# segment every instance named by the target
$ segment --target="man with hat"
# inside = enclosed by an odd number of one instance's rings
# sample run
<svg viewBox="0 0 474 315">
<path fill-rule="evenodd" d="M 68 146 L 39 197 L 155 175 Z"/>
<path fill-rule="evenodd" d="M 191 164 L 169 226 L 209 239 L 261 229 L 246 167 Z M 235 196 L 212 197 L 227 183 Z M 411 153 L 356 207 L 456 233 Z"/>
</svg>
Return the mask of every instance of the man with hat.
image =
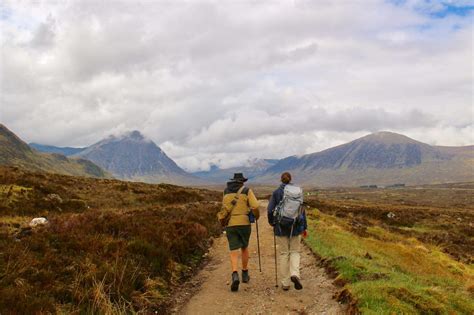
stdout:
<svg viewBox="0 0 474 315">
<path fill-rule="evenodd" d="M 242 282 L 247 283 L 250 279 L 248 271 L 249 252 L 248 248 L 249 240 L 251 233 L 251 223 L 249 217 L 251 211 L 257 220 L 259 217 L 259 203 L 252 190 L 243 185 L 248 179 L 244 177 L 242 173 L 235 173 L 233 178 L 227 183 L 227 187 L 224 191 L 223 202 L 223 208 L 227 209 L 230 213 L 230 218 L 225 230 L 229 245 L 232 270 L 231 291 L 238 291 L 240 280 L 238 272 L 238 262 L 239 252 L 241 253 L 242 263 Z"/>
</svg>

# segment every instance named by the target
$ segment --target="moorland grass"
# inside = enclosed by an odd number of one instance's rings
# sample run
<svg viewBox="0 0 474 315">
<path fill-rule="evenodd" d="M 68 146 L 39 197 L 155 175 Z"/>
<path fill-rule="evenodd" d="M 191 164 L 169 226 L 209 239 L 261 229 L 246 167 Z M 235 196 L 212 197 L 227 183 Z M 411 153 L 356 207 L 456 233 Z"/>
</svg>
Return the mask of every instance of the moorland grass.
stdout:
<svg viewBox="0 0 474 315">
<path fill-rule="evenodd" d="M 371 227 L 371 236 L 360 236 L 353 233 L 347 220 L 330 215 L 322 213 L 315 209 L 310 212 L 309 219 L 310 235 L 306 241 L 313 251 L 323 258 L 332 259 L 333 265 L 339 273 L 338 278 L 347 282 L 346 286 L 357 300 L 357 307 L 364 314 L 405 314 L 409 313 L 432 314 L 474 314 L 474 301 L 472 293 L 472 287 L 474 283 L 474 269 L 472 265 L 464 264 L 455 260 L 435 246 L 425 244 L 414 238 L 405 237 L 388 231 L 379 227 Z"/>
<path fill-rule="evenodd" d="M 31 172 L 15 168 L 0 167 L 0 314 L 99 314 L 168 313 L 172 291 L 195 270 L 210 244 L 210 237 L 219 235 L 220 227 L 215 216 L 219 208 L 220 193 L 168 185 L 154 185 L 105 179 L 95 179 Z M 49 226 L 28 229 L 28 223 L 33 217 L 48 215 Z"/>
</svg>

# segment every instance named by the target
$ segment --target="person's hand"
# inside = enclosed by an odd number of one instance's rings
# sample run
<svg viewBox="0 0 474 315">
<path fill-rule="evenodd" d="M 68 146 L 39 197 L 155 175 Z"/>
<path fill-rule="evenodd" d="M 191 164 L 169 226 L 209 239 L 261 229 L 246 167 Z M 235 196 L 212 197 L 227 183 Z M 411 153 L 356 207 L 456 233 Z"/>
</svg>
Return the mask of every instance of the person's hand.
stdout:
<svg viewBox="0 0 474 315">
<path fill-rule="evenodd" d="M 302 238 L 307 238 L 308 235 L 307 230 L 304 230 L 302 236 L 304 237 Z"/>
</svg>

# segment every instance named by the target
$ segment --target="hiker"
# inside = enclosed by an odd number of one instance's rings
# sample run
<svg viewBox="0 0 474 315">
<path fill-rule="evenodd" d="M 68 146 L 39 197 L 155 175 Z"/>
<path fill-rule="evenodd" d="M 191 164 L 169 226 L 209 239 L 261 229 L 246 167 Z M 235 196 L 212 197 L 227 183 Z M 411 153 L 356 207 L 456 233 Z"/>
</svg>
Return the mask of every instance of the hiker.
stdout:
<svg viewBox="0 0 474 315">
<path fill-rule="evenodd" d="M 281 283 L 283 290 L 288 291 L 290 288 L 290 281 L 293 282 L 295 290 L 301 290 L 303 287 L 300 280 L 300 250 L 301 236 L 307 237 L 307 226 L 306 217 L 303 206 L 303 193 L 301 188 L 296 186 L 291 183 L 292 178 L 290 173 L 286 172 L 281 175 L 281 186 L 273 192 L 267 208 L 269 224 L 274 227 L 275 245 L 278 244 L 279 249 L 280 275 Z M 275 261 L 276 259 L 276 248 L 275 250 Z"/>
<path fill-rule="evenodd" d="M 225 230 L 229 245 L 232 271 L 231 282 L 231 291 L 238 291 L 240 281 L 238 271 L 238 262 L 239 252 L 241 253 L 242 265 L 242 282 L 247 283 L 250 279 L 248 270 L 249 252 L 248 248 L 251 231 L 251 216 L 253 215 L 255 219 L 259 219 L 259 203 L 252 190 L 243 185 L 248 179 L 244 177 L 242 173 L 235 173 L 233 178 L 227 183 L 227 187 L 224 191 L 223 202 L 223 208 L 218 214 L 218 218 Z"/>
</svg>

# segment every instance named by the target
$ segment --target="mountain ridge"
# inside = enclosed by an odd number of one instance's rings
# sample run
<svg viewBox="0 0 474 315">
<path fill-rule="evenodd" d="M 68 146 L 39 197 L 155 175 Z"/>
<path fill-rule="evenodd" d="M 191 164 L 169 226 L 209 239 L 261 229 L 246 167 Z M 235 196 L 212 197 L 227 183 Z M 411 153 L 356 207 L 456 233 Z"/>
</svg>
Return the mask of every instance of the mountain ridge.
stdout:
<svg viewBox="0 0 474 315">
<path fill-rule="evenodd" d="M 111 177 L 108 173 L 92 162 L 84 159 L 79 159 L 69 158 L 61 154 L 40 152 L 33 149 L 14 133 L 8 129 L 5 125 L 0 124 L 0 164 L 8 166 L 17 166 L 33 171 L 43 171 L 67 175 L 97 177 Z"/>
<path fill-rule="evenodd" d="M 36 143 L 29 143 L 28 145 L 32 148 L 40 152 L 51 153 L 56 153 L 61 154 L 66 156 L 70 156 L 80 152 L 84 150 L 86 148 L 65 147 L 61 147 L 49 145 L 45 145 Z"/>
<path fill-rule="evenodd" d="M 154 183 L 163 182 L 188 185 L 203 185 L 227 182 L 235 172 L 241 172 L 252 181 L 265 184 L 278 182 L 281 172 L 290 171 L 298 181 L 304 184 L 327 186 L 351 186 L 373 184 L 379 185 L 400 183 L 413 184 L 426 184 L 459 181 L 474 181 L 474 145 L 466 146 L 433 146 L 394 132 L 382 131 L 370 134 L 346 143 L 320 151 L 299 156 L 290 156 L 280 160 L 258 159 L 249 159 L 241 166 L 222 169 L 212 164 L 210 170 L 191 173 L 184 171 L 153 142 L 138 131 L 134 130 L 120 135 L 112 135 L 86 148 L 73 148 L 81 151 L 70 156 L 92 160 L 121 179 Z M 116 145 L 122 149 L 114 149 L 110 152 L 108 147 Z M 123 165 L 121 159 L 128 161 Z"/>
<path fill-rule="evenodd" d="M 190 185 L 205 184 L 205 181 L 186 172 L 180 167 L 158 146 L 151 140 L 147 138 L 137 130 L 133 130 L 119 135 L 112 135 L 91 145 L 73 156 L 87 159 L 92 161 L 108 171 L 118 178 L 125 180 L 138 181 L 142 181 L 150 183 L 166 183 L 186 185 Z"/>
<path fill-rule="evenodd" d="M 431 146 L 403 135 L 385 131 L 371 134 L 325 150 L 300 156 L 292 156 L 282 159 L 276 164 L 268 169 L 254 180 L 262 183 L 275 182 L 281 172 L 290 171 L 301 183 L 325 186 L 348 186 L 372 184 L 392 184 L 401 182 L 410 184 L 429 183 L 440 183 L 443 178 L 447 181 L 469 181 L 474 180 L 474 175 L 472 171 L 474 154 L 474 146 L 456 147 Z"/>
</svg>

